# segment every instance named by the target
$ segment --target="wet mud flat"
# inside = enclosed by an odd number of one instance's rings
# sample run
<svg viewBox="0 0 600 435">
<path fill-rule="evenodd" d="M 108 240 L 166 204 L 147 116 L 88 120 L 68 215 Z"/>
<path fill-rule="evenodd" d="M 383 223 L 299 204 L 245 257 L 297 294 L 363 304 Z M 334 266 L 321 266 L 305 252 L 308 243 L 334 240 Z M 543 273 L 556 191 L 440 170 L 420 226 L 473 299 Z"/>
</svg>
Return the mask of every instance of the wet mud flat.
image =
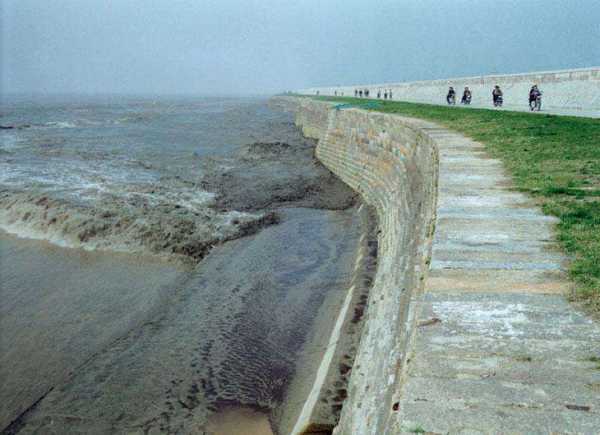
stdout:
<svg viewBox="0 0 600 435">
<path fill-rule="evenodd" d="M 298 139 L 297 143 L 279 142 L 249 144 L 229 154 L 204 160 L 200 186 L 216 194 L 213 208 L 219 212 L 259 213 L 271 217 L 225 242 L 213 242 L 202 254 L 202 261 L 175 262 L 103 251 L 87 252 L 50 246 L 40 241 L 25 241 L 4 235 L 0 239 L 0 271 L 3 277 L 1 303 L 2 380 L 0 413 L 2 433 L 173 433 L 228 433 L 253 422 L 257 435 L 278 430 L 278 417 L 290 383 L 297 373 L 296 361 L 317 327 L 328 328 L 327 316 L 335 317 L 352 276 L 352 266 L 359 240 L 370 224 L 360 217 L 356 195 L 313 159 L 314 144 Z"/>
</svg>

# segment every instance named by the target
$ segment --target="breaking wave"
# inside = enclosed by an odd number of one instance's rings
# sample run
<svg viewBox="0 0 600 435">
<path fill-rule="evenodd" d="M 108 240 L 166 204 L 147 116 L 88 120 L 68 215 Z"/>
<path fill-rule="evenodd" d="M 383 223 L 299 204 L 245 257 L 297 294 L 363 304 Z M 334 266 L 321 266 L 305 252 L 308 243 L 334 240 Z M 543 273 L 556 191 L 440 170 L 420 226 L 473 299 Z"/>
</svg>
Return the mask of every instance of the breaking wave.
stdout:
<svg viewBox="0 0 600 435">
<path fill-rule="evenodd" d="M 160 196 L 142 192 L 108 200 L 104 198 L 93 206 L 61 198 L 54 198 L 45 193 L 33 193 L 4 190 L 0 192 L 0 229 L 20 237 L 46 240 L 60 246 L 93 250 L 107 250 L 155 254 L 165 257 L 198 261 L 206 255 L 213 245 L 252 233 L 265 225 L 275 223 L 278 217 L 273 213 L 247 213 L 235 211 L 221 212 L 191 201 L 166 202 Z"/>
</svg>

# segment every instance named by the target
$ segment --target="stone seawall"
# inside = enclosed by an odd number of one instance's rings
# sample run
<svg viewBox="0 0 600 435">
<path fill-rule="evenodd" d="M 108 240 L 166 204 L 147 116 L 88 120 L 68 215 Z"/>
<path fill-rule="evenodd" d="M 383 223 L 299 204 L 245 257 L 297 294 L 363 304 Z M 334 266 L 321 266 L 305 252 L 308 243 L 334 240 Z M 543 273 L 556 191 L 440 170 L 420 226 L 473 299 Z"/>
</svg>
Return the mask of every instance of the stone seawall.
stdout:
<svg viewBox="0 0 600 435">
<path fill-rule="evenodd" d="M 321 162 L 361 195 L 364 201 L 375 209 L 379 225 L 378 246 L 378 268 L 368 301 L 365 322 L 347 386 L 347 396 L 334 434 L 383 434 L 395 410 L 397 399 L 394 395 L 402 381 L 406 360 L 408 344 L 414 331 L 415 317 L 413 299 L 421 292 L 427 267 L 435 208 L 437 169 L 437 147 L 426 131 L 419 129 L 408 121 L 384 114 L 354 110 L 334 110 L 331 104 L 314 100 L 282 97 L 274 100 L 272 104 L 296 112 L 296 122 L 307 136 L 318 140 L 317 156 Z M 292 433 L 327 433 L 318 431 L 330 427 L 318 409 L 322 392 L 333 386 L 315 384 Z M 323 363 L 330 367 L 321 367 L 320 372 L 338 370 L 338 361 L 332 359 Z M 339 337 L 332 337 L 330 343 L 336 343 Z"/>
<path fill-rule="evenodd" d="M 472 106 L 491 107 L 491 92 L 494 85 L 499 85 L 504 93 L 504 106 L 513 109 L 528 109 L 528 93 L 531 86 L 537 83 L 543 92 L 543 107 L 549 109 L 571 110 L 574 114 L 581 112 L 591 116 L 598 116 L 600 112 L 600 67 L 593 68 L 519 74 L 495 75 L 399 83 L 364 84 L 348 86 L 308 88 L 298 92 L 307 95 L 315 95 L 318 91 L 320 95 L 335 95 L 354 96 L 354 89 L 369 89 L 371 98 L 375 98 L 378 91 L 392 90 L 393 100 L 421 103 L 446 104 L 445 99 L 449 86 L 453 86 L 458 94 L 457 103 L 459 102 L 464 87 L 468 86 L 472 92 Z"/>
</svg>

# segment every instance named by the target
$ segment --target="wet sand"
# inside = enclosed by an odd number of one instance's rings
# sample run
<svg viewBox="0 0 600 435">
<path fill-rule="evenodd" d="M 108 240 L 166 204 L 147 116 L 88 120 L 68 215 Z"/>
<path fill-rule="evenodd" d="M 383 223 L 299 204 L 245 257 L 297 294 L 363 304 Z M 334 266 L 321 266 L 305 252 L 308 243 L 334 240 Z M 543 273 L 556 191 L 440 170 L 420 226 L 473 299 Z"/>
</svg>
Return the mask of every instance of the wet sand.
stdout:
<svg viewBox="0 0 600 435">
<path fill-rule="evenodd" d="M 214 415 L 210 418 L 206 431 L 207 435 L 274 435 L 268 417 L 264 414 L 251 410 L 242 408 L 243 409 L 231 409 Z"/>
<path fill-rule="evenodd" d="M 0 233 L 0 380 L 0 429 L 4 427 L 52 389 L 65 382 L 100 349 L 117 339 L 129 330 L 138 326 L 167 299 L 175 284 L 186 276 L 186 270 L 151 258 L 111 253 L 90 252 L 61 248 L 45 242 L 20 239 Z"/>
<path fill-rule="evenodd" d="M 56 292 L 64 286 L 65 269 L 50 267 L 44 274 L 47 282 L 32 286 L 30 301 L 44 294 L 54 295 L 51 302 L 41 302 L 45 309 L 30 309 L 27 304 L 12 303 L 14 318 L 25 320 L 26 325 L 9 326 L 2 332 L 25 328 L 32 334 L 50 336 L 63 346 L 57 355 L 67 359 L 74 350 L 73 341 L 85 341 L 89 354 L 74 362 L 62 361 L 62 372 L 70 375 L 52 378 L 36 375 L 46 364 L 47 352 L 39 354 L 21 345 L 22 339 L 15 332 L 13 353 L 3 357 L 13 362 L 4 368 L 11 377 L 20 360 L 27 359 L 30 370 L 22 376 L 16 386 L 45 385 L 36 392 L 17 401 L 4 388 L 0 400 L 7 408 L 3 414 L 12 416 L 33 404 L 42 395 L 43 399 L 9 428 L 4 433 L 155 433 L 203 433 L 211 414 L 234 407 L 245 407 L 262 411 L 266 416 L 281 404 L 288 384 L 294 376 L 296 358 L 325 298 L 341 298 L 350 280 L 352 259 L 362 230 L 355 208 L 344 211 L 329 211 L 299 208 L 282 210 L 282 223 L 264 229 L 256 235 L 232 241 L 217 247 L 183 280 L 177 271 L 156 269 L 152 273 L 145 266 L 138 270 L 119 259 L 123 272 L 118 275 L 103 268 L 103 259 L 91 254 L 81 268 L 98 279 L 121 282 L 123 275 L 132 274 L 146 287 L 148 279 L 163 276 L 165 281 L 180 282 L 158 296 L 152 309 L 133 298 L 125 301 L 115 295 L 100 298 L 97 292 L 72 299 L 74 289 Z M 123 317 L 123 310 L 143 318 L 122 327 L 127 331 L 112 341 L 86 342 L 95 332 L 79 337 L 79 331 L 70 325 L 94 325 L 98 330 L 119 324 L 112 317 Z M 110 320 L 90 318 L 90 311 L 75 309 L 86 300 L 94 301 L 94 311 L 110 316 Z M 62 307 L 70 301 L 73 308 L 65 317 Z M 8 256 L 3 266 L 9 271 L 14 265 Z M 60 318 L 56 325 L 45 323 L 47 318 Z M 36 255 L 37 250 L 30 245 L 28 255 Z M 3 288 L 3 294 L 10 296 L 10 289 Z"/>
</svg>

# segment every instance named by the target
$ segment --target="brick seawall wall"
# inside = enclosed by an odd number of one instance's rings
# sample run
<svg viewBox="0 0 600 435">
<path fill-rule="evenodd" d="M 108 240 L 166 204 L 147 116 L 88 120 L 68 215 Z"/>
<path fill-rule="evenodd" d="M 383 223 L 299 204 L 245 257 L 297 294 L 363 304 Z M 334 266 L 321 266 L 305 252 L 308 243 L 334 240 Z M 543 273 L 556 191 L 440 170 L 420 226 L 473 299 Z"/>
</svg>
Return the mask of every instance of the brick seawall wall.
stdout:
<svg viewBox="0 0 600 435">
<path fill-rule="evenodd" d="M 397 398 L 393 395 L 402 379 L 408 344 L 414 329 L 414 307 L 411 301 L 421 288 L 430 245 L 431 223 L 434 216 L 437 173 L 437 147 L 427 134 L 406 121 L 389 115 L 357 110 L 335 110 L 329 103 L 297 98 L 278 98 L 275 104 L 296 113 L 296 121 L 306 136 L 318 139 L 317 158 L 348 185 L 360 193 L 364 201 L 375 208 L 379 225 L 379 246 L 377 274 L 368 301 L 367 317 L 350 377 L 348 393 L 335 434 L 383 434 Z M 318 413 L 307 413 L 296 427 L 300 428 L 318 425 Z"/>
</svg>

